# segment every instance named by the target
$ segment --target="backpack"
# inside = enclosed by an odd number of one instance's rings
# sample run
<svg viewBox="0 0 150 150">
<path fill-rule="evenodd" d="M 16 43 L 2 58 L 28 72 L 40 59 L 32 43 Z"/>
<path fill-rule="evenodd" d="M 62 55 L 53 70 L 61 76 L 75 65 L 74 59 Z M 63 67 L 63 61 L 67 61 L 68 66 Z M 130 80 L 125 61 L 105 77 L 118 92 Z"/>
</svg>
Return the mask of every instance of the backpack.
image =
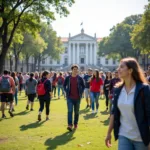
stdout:
<svg viewBox="0 0 150 150">
<path fill-rule="evenodd" d="M 0 82 L 0 92 L 10 92 L 11 88 L 10 82 L 9 81 L 9 77 L 5 77 L 3 76 Z"/>
<path fill-rule="evenodd" d="M 63 83 L 63 81 L 61 77 L 58 78 L 58 83 L 57 81 L 58 85 L 62 85 Z"/>
<path fill-rule="evenodd" d="M 42 96 L 45 95 L 46 91 L 44 85 L 44 84 L 47 80 L 47 79 L 43 82 L 42 83 L 42 79 L 37 86 L 37 92 L 38 96 Z"/>
</svg>

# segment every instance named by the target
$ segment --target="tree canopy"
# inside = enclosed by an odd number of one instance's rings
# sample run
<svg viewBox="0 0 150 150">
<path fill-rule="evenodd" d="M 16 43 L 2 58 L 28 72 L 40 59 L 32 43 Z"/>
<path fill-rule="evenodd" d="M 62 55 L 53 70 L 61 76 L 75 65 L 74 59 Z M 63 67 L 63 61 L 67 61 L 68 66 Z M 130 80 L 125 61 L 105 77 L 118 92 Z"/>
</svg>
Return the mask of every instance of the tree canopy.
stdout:
<svg viewBox="0 0 150 150">
<path fill-rule="evenodd" d="M 13 39 L 16 29 L 17 31 L 18 26 L 22 24 L 22 30 L 26 31 L 30 29 L 30 32 L 34 33 L 34 31 L 39 30 L 41 20 L 45 20 L 49 23 L 53 20 L 55 19 L 55 13 L 57 13 L 61 15 L 62 16 L 67 16 L 69 13 L 67 7 L 70 7 L 74 2 L 74 0 L 0 0 L 0 40 L 1 44 L 0 55 L 0 73 L 2 72 L 3 68 L 4 61 Z"/>
</svg>

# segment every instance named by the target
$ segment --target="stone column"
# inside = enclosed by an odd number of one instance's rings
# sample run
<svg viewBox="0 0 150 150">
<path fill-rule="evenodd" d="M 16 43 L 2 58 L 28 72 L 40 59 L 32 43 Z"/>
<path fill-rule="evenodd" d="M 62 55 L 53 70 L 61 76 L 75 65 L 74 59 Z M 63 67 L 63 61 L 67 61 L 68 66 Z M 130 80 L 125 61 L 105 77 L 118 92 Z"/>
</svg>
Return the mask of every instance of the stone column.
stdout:
<svg viewBox="0 0 150 150">
<path fill-rule="evenodd" d="M 94 50 L 94 65 L 96 65 L 97 59 L 97 43 L 95 43 Z"/>
<path fill-rule="evenodd" d="M 68 54 L 68 65 L 72 64 L 71 63 L 71 43 L 69 43 Z"/>
<path fill-rule="evenodd" d="M 90 63 L 92 66 L 92 59 L 93 61 L 92 54 L 93 53 L 92 49 L 93 51 L 92 47 L 92 43 L 90 43 Z"/>
<path fill-rule="evenodd" d="M 79 47 L 80 49 L 79 44 L 78 42 L 77 44 L 77 55 L 76 53 L 77 57 L 77 64 L 81 63 L 79 61 L 79 52 L 80 54 Z"/>
<path fill-rule="evenodd" d="M 75 64 L 75 44 L 73 42 L 72 46 L 72 50 L 73 56 L 72 54 L 73 59 L 72 57 L 73 64 Z"/>
<path fill-rule="evenodd" d="M 86 55 L 86 65 L 88 65 L 88 43 L 86 43 L 85 53 Z"/>
</svg>

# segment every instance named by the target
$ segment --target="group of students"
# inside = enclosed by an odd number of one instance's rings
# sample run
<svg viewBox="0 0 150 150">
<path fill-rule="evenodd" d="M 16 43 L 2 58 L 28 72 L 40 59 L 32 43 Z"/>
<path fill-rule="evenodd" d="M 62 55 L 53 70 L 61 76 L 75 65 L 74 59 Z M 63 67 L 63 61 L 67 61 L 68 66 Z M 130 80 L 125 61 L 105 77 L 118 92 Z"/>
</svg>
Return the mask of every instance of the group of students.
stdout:
<svg viewBox="0 0 150 150">
<path fill-rule="evenodd" d="M 34 100 L 37 95 L 38 97 L 40 106 L 38 116 L 38 120 L 41 121 L 42 119 L 41 115 L 45 104 L 46 110 L 46 120 L 49 120 L 50 104 L 51 99 L 56 96 L 56 85 L 58 88 L 58 98 L 60 98 L 60 89 L 67 101 L 68 116 L 67 118 L 68 124 L 67 129 L 71 131 L 78 128 L 79 114 L 81 99 L 83 98 L 83 94 L 85 94 L 87 104 L 86 108 L 91 108 L 93 113 L 97 113 L 99 108 L 99 99 L 100 95 L 105 94 L 106 100 L 106 110 L 110 112 L 110 121 L 107 135 L 105 141 L 107 147 L 111 147 L 111 133 L 114 129 L 115 140 L 119 139 L 118 148 L 120 150 L 148 150 L 150 147 L 149 143 L 150 141 L 150 77 L 150 65 L 147 72 L 147 77 L 140 67 L 136 59 L 132 58 L 125 58 L 120 61 L 120 64 L 118 68 L 114 73 L 108 72 L 104 75 L 104 73 L 97 70 L 88 69 L 87 74 L 81 75 L 79 73 L 79 69 L 78 65 L 73 65 L 71 68 L 71 73 L 59 73 L 58 77 L 56 73 L 51 73 L 48 71 L 44 71 L 40 76 L 37 72 L 34 74 L 30 73 L 25 82 L 25 90 L 28 97 L 28 100 L 26 108 L 28 111 L 30 102 L 31 104 L 31 111 L 33 110 Z M 19 86 L 21 92 L 23 82 L 18 81 L 23 79 L 21 72 L 17 77 L 13 71 L 10 75 L 6 69 L 3 74 L 0 78 L 0 88 L 1 104 L 2 118 L 6 117 L 4 113 L 6 103 L 9 102 L 10 106 L 9 113 L 13 118 L 13 111 L 14 107 L 13 102 L 18 86 Z M 110 102 L 110 108 L 108 107 Z M 95 108 L 95 103 L 96 105 L 96 111 Z M 73 117 L 73 112 L 74 114 L 74 120 Z"/>
</svg>

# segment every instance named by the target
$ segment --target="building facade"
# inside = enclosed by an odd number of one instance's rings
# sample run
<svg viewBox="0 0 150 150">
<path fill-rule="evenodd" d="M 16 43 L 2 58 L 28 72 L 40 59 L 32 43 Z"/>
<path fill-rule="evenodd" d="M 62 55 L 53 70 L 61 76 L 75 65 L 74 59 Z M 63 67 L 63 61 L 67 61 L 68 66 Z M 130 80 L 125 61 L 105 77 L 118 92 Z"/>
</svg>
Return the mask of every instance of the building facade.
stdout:
<svg viewBox="0 0 150 150">
<path fill-rule="evenodd" d="M 97 55 L 98 49 L 98 43 L 103 39 L 101 38 L 97 38 L 96 35 L 92 36 L 85 34 L 84 29 L 82 29 L 80 34 L 74 35 L 76 36 L 71 36 L 71 34 L 70 33 L 68 38 L 63 38 L 61 39 L 63 43 L 65 49 L 64 53 L 60 55 L 60 60 L 56 61 L 49 57 L 41 62 L 41 70 L 49 69 L 54 70 L 69 70 L 72 64 L 77 64 L 82 69 L 80 70 L 85 70 L 90 67 L 94 69 L 95 68 L 103 70 L 113 70 L 118 66 L 118 62 L 115 60 L 111 59 L 107 59 L 107 57 L 100 57 Z"/>
</svg>

